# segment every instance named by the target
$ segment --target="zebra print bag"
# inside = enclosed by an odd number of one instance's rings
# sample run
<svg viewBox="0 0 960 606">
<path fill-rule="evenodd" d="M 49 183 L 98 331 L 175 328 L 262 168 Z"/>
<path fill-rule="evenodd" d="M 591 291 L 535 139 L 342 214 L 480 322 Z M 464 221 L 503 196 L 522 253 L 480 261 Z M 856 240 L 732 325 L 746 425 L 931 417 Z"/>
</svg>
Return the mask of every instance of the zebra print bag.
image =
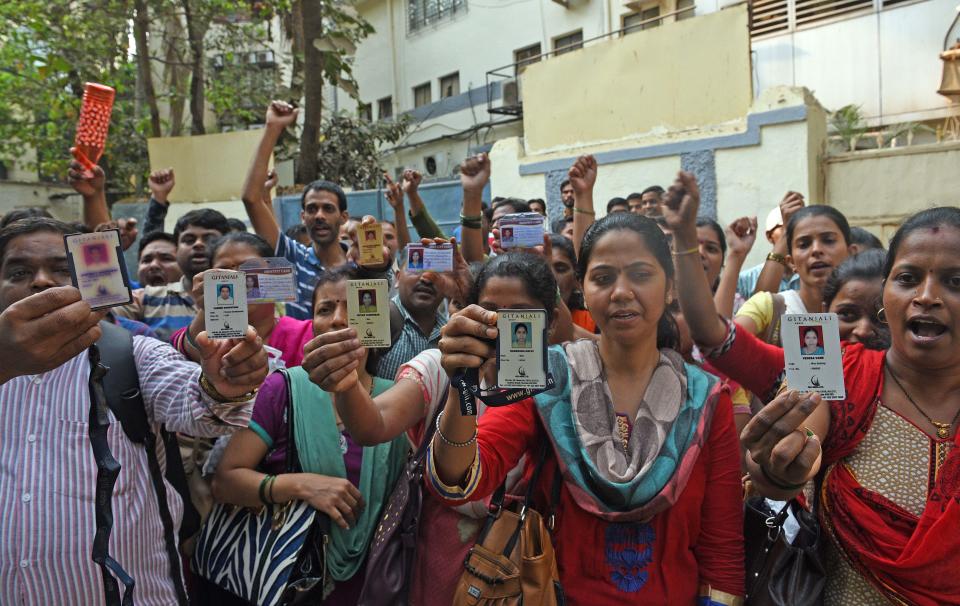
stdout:
<svg viewBox="0 0 960 606">
<path fill-rule="evenodd" d="M 285 504 L 266 506 L 259 511 L 222 503 L 215 504 L 198 537 L 192 566 L 198 575 L 247 602 L 261 606 L 291 606 L 320 603 L 333 584 L 325 573 L 325 552 L 329 531 L 329 517 L 319 513 L 305 501 L 292 501 Z M 282 371 L 287 381 L 288 400 L 285 412 L 288 427 L 286 465 L 287 474 L 301 470 L 295 444 L 292 393 L 286 373 Z"/>
</svg>

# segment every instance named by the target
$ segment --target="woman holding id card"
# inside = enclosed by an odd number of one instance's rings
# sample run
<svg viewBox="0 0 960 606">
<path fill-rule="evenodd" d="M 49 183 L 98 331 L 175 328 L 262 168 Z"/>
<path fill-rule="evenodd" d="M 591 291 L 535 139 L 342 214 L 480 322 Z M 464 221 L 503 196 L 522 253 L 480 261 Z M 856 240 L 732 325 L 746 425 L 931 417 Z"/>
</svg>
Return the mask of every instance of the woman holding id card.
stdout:
<svg viewBox="0 0 960 606">
<path fill-rule="evenodd" d="M 870 340 L 842 343 L 840 357 L 846 395 L 843 400 L 827 401 L 819 395 L 785 391 L 778 395 L 789 351 L 768 344 L 736 324 L 718 319 L 697 259 L 685 258 L 677 262 L 681 302 L 694 339 L 717 368 L 769 402 L 741 433 L 752 486 L 766 498 L 786 501 L 797 496 L 807 482 L 816 477 L 821 487 L 815 505 L 823 535 L 826 579 L 822 602 L 827 606 L 854 604 L 957 604 L 960 591 L 960 452 L 957 429 L 960 419 L 960 351 L 957 340 L 960 313 L 960 209 L 951 207 L 925 210 L 906 220 L 892 238 L 883 273 L 882 307 L 876 317 L 889 327 L 891 344 L 886 351 L 869 350 Z M 664 211 L 679 248 L 696 244 L 694 223 L 699 203 L 692 175 L 684 174 L 672 190 Z M 801 326 L 807 355 L 818 353 L 820 335 Z"/>
<path fill-rule="evenodd" d="M 428 486 L 452 506 L 481 500 L 491 495 L 522 457 L 533 461 L 545 440 L 552 446 L 535 491 L 541 512 L 555 512 L 553 537 L 564 591 L 570 604 L 658 603 L 689 604 L 740 604 L 744 587 L 742 517 L 739 453 L 729 395 L 716 378 L 685 362 L 675 350 L 677 335 L 668 307 L 672 301 L 673 263 L 666 239 L 654 220 L 619 212 L 591 225 L 584 239 L 578 264 L 586 303 L 601 330 L 599 341 L 584 339 L 549 349 L 549 370 L 556 382 L 551 389 L 509 406 L 490 408 L 479 418 L 463 415 L 457 391 L 451 391 L 428 455 Z M 488 339 L 498 338 L 496 309 L 481 296 L 480 305 L 467 307 L 446 325 L 441 342 L 442 365 L 450 376 L 465 368 L 490 369 L 496 355 Z M 499 340 L 526 338 L 519 326 Z M 553 503 L 554 480 L 559 480 L 559 499 Z"/>
</svg>

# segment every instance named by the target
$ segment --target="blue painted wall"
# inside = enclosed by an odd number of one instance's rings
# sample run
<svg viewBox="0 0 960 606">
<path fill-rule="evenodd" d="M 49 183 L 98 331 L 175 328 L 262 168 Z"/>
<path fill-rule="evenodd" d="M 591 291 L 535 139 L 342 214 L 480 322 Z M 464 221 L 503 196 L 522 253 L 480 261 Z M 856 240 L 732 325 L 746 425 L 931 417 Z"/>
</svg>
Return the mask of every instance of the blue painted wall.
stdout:
<svg viewBox="0 0 960 606">
<path fill-rule="evenodd" d="M 462 205 L 462 191 L 459 179 L 455 180 L 430 183 L 421 185 L 420 192 L 426 207 L 439 226 L 449 235 L 459 226 L 459 215 Z M 381 189 L 352 192 L 347 193 L 349 211 L 351 216 L 360 218 L 364 215 L 371 215 L 380 220 L 394 220 L 394 213 Z M 280 196 L 274 200 L 274 207 L 284 230 L 300 222 L 300 196 Z M 484 191 L 484 200 L 489 201 L 490 197 L 489 182 Z M 408 218 L 407 222 L 413 237 L 418 237 Z"/>
</svg>

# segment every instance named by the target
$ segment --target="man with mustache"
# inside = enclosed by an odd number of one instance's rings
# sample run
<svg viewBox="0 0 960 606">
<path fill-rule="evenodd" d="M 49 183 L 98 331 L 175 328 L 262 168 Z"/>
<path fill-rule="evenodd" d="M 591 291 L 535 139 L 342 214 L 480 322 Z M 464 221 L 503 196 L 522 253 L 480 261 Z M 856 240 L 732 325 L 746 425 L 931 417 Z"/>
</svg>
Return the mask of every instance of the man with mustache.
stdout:
<svg viewBox="0 0 960 606">
<path fill-rule="evenodd" d="M 311 246 L 306 246 L 283 233 L 273 211 L 269 196 L 264 190 L 270 159 L 277 141 L 286 129 L 295 126 L 299 110 L 282 101 L 273 101 L 268 108 L 262 138 L 256 151 L 243 188 L 242 199 L 255 232 L 273 246 L 278 257 L 284 257 L 296 266 L 298 301 L 286 304 L 286 315 L 303 320 L 312 318 L 312 301 L 314 285 L 318 276 L 328 269 L 349 263 L 348 245 L 340 240 L 340 229 L 349 219 L 346 194 L 339 185 L 325 180 L 317 180 L 307 185 L 302 193 L 300 217 L 311 239 Z M 369 268 L 380 275 L 364 275 L 363 277 L 386 277 L 381 270 L 387 268 L 387 258 L 381 266 Z"/>
<path fill-rule="evenodd" d="M 402 328 L 396 336 L 392 335 L 392 347 L 379 359 L 376 375 L 383 378 L 394 378 L 401 365 L 405 364 L 422 351 L 436 346 L 440 336 L 440 332 L 447 321 L 446 315 L 440 308 L 444 295 L 430 279 L 430 273 L 414 273 L 402 268 L 397 277 L 398 295 L 391 300 L 391 333 L 397 333 L 396 325 L 402 322 Z"/>
<path fill-rule="evenodd" d="M 159 231 L 155 231 L 142 237 L 139 244 L 138 281 L 144 286 L 162 286 L 169 283 L 177 282 L 182 276 L 182 272 L 176 260 L 177 243 L 171 234 Z"/>
</svg>

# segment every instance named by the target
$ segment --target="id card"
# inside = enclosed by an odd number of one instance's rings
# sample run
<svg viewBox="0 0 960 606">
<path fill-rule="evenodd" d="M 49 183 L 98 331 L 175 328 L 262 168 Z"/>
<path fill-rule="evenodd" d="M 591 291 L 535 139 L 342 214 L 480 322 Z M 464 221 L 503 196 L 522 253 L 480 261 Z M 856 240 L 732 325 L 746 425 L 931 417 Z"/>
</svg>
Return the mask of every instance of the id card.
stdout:
<svg viewBox="0 0 960 606">
<path fill-rule="evenodd" d="M 248 304 L 253 304 L 279 302 L 292 302 L 297 300 L 295 272 L 294 266 L 284 258 L 255 258 L 245 262 L 237 269 L 245 275 L 246 296 Z"/>
<path fill-rule="evenodd" d="M 382 225 L 378 223 L 367 225 L 363 225 L 358 228 L 359 258 L 359 265 L 379 265 L 383 263 L 383 236 Z"/>
<path fill-rule="evenodd" d="M 352 280 L 347 282 L 347 299 L 348 325 L 356 329 L 360 343 L 365 347 L 378 348 L 391 347 L 388 289 L 387 280 L 379 280 Z"/>
<path fill-rule="evenodd" d="M 497 388 L 519 388 L 542 389 L 547 386 L 547 341 L 546 310 L 528 310 L 500 309 L 498 313 L 497 327 L 499 332 L 497 340 Z"/>
<path fill-rule="evenodd" d="M 406 271 L 416 273 L 431 271 L 440 273 L 453 271 L 453 244 L 446 243 L 444 244 L 432 244 L 428 246 L 417 244 L 411 244 L 407 246 L 407 256 Z"/>
<path fill-rule="evenodd" d="M 245 335 L 248 323 L 246 284 L 243 273 L 236 271 L 217 270 L 204 273 L 204 307 L 206 332 L 210 339 L 224 339 L 241 338 Z"/>
<path fill-rule="evenodd" d="M 824 314 L 787 314 L 782 316 L 781 325 L 781 339 L 784 352 L 787 383 L 790 388 L 805 392 L 816 392 L 826 400 L 842 400 L 846 398 L 839 334 L 838 318 L 835 313 Z"/>
<path fill-rule="evenodd" d="M 82 299 L 88 302 L 92 309 L 99 309 L 132 303 L 132 294 L 126 267 L 123 258 L 119 230 L 114 229 L 94 233 L 65 235 L 64 239 L 73 285 L 80 291 Z"/>
<path fill-rule="evenodd" d="M 532 248 L 536 246 L 542 246 L 545 229 L 543 216 L 537 213 L 517 213 L 503 216 L 499 222 L 500 244 L 502 249 L 519 248 Z"/>
</svg>

